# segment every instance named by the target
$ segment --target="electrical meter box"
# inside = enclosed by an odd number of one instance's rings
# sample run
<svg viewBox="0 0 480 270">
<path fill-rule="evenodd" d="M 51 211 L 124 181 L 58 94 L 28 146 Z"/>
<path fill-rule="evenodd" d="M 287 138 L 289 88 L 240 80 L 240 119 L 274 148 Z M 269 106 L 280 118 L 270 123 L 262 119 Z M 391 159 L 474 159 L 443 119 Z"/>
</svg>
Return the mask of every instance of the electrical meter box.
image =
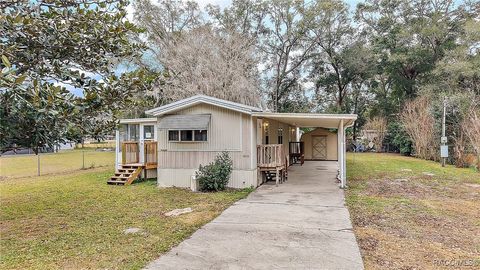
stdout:
<svg viewBox="0 0 480 270">
<path fill-rule="evenodd" d="M 448 156 L 448 146 L 446 145 L 442 145 L 440 151 L 441 149 L 441 157 L 443 158 L 447 158 Z"/>
</svg>

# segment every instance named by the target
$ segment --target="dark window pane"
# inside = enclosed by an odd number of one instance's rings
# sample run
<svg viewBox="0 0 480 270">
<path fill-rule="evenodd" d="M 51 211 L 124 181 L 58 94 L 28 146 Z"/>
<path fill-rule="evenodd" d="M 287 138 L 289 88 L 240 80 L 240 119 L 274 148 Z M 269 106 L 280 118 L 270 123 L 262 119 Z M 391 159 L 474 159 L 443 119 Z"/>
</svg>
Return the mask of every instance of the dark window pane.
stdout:
<svg viewBox="0 0 480 270">
<path fill-rule="evenodd" d="M 283 128 L 279 128 L 277 132 L 278 132 L 278 144 L 283 144 Z"/>
<path fill-rule="evenodd" d="M 196 130 L 194 131 L 195 133 L 195 141 L 207 141 L 207 130 Z"/>
<path fill-rule="evenodd" d="M 154 126 L 152 125 L 148 125 L 144 126 L 144 139 L 154 139 Z"/>
<path fill-rule="evenodd" d="M 192 141 L 193 139 L 193 131 L 191 130 L 181 130 L 181 141 Z"/>
<path fill-rule="evenodd" d="M 118 129 L 119 131 L 119 138 L 121 142 L 126 141 L 128 141 L 128 135 L 127 130 L 128 132 L 127 124 L 121 124 Z"/>
<path fill-rule="evenodd" d="M 169 130 L 169 135 L 168 133 L 169 137 L 168 136 L 169 140 L 170 141 L 178 141 L 179 139 L 179 131 L 177 130 Z"/>
<path fill-rule="evenodd" d="M 138 133 L 139 125 L 137 124 L 133 124 L 129 125 L 129 140 L 132 141 L 137 141 L 139 137 L 139 131 Z"/>
</svg>

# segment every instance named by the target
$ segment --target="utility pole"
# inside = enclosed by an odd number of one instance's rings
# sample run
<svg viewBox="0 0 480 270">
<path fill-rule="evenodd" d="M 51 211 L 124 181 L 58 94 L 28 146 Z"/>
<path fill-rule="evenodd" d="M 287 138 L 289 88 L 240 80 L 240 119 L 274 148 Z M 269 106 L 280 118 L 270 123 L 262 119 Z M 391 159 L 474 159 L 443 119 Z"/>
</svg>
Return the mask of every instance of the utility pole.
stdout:
<svg viewBox="0 0 480 270">
<path fill-rule="evenodd" d="M 445 125 L 446 119 L 446 113 L 447 99 L 448 98 L 444 97 L 443 105 L 443 109 L 442 128 L 442 136 L 441 140 L 442 148 L 446 148 L 447 139 L 446 138 L 446 123 Z M 447 154 L 445 155 L 444 151 L 441 150 L 442 167 L 445 167 L 446 159 L 446 158 L 448 155 L 448 151 L 447 149 Z"/>
</svg>

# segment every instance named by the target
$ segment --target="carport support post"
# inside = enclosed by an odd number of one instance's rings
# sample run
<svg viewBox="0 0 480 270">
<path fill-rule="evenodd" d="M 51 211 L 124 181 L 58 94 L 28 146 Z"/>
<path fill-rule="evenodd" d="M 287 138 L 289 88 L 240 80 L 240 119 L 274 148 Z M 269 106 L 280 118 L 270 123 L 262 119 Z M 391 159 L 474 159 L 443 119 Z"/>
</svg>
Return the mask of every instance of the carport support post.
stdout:
<svg viewBox="0 0 480 270">
<path fill-rule="evenodd" d="M 343 135 L 342 141 L 343 145 L 342 150 L 343 148 L 343 178 L 342 176 L 343 182 L 343 187 L 344 189 L 347 185 L 346 167 L 346 137 L 345 132 L 346 128 L 344 127 L 342 127 L 343 131 L 342 133 Z M 342 121 L 342 126 L 343 124 L 343 119 Z"/>
<path fill-rule="evenodd" d="M 115 165 L 115 171 L 119 170 L 118 169 L 118 157 L 120 150 L 120 135 L 118 127 L 117 130 L 115 132 Z"/>
<path fill-rule="evenodd" d="M 338 138 L 337 142 L 338 156 L 337 156 L 339 172 L 338 179 L 339 179 L 341 183 L 341 187 L 343 187 L 343 182 L 342 175 L 343 177 L 342 169 L 343 171 L 342 160 L 342 153 L 343 153 L 342 149 L 342 145 L 341 141 L 342 133 L 341 123 L 340 122 L 337 131 L 337 138 Z"/>
<path fill-rule="evenodd" d="M 338 164 L 340 172 L 339 173 L 339 179 L 341 182 L 341 188 L 345 188 L 345 132 L 343 119 L 341 119 L 339 125 L 337 133 L 338 139 Z"/>
</svg>

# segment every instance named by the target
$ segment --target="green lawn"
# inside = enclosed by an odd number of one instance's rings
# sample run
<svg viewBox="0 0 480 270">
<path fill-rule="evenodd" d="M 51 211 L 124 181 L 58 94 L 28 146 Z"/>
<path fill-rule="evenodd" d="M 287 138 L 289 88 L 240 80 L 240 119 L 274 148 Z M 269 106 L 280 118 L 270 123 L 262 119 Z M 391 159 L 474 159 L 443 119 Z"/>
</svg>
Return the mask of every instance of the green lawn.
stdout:
<svg viewBox="0 0 480 270">
<path fill-rule="evenodd" d="M 464 260 L 474 260 L 478 268 L 480 263 L 480 174 L 471 169 L 461 169 L 450 166 L 443 168 L 437 163 L 403 156 L 387 154 L 349 153 L 347 162 L 349 186 L 345 194 L 355 231 L 367 269 L 437 269 L 442 267 L 438 264 L 439 260 L 455 260 L 470 263 Z M 472 269 L 476 266 L 470 266 L 465 269 Z"/>
<path fill-rule="evenodd" d="M 40 155 L 40 159 L 41 175 L 56 173 L 60 173 L 69 172 L 82 169 L 84 158 L 84 164 L 85 168 L 109 166 L 114 167 L 115 155 L 114 151 L 108 152 L 96 151 L 92 149 L 88 149 L 86 150 L 69 150 L 61 151 L 58 153 L 48 153 Z M 37 175 L 37 156 L 35 155 L 0 156 L 0 178 L 24 177 Z"/>
<path fill-rule="evenodd" d="M 139 269 L 147 263 L 183 240 L 204 224 L 210 221 L 234 202 L 246 196 L 250 190 L 210 193 L 194 193 L 181 189 L 158 189 L 153 181 L 147 181 L 128 186 L 111 186 L 106 184 L 106 180 L 112 174 L 113 168 L 97 168 L 89 170 L 72 172 L 59 175 L 23 178 L 11 178 L 0 181 L 0 196 L 1 200 L 0 221 L 1 250 L 0 269 Z M 178 217 L 165 217 L 164 213 L 173 209 L 191 207 L 195 211 Z M 124 230 L 132 227 L 142 228 L 143 234 L 123 234 Z"/>
</svg>

